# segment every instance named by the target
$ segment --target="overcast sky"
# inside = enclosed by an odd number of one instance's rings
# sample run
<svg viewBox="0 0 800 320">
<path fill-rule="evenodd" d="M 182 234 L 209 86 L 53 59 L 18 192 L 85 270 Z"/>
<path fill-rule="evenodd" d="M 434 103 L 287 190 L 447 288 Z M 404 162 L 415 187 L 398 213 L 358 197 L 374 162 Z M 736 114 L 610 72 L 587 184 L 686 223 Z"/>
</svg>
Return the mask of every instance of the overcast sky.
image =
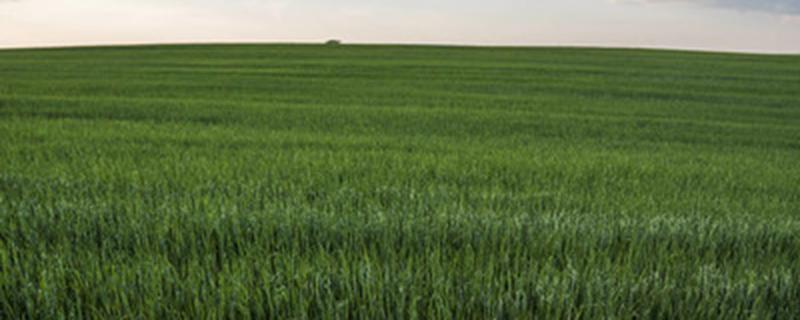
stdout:
<svg viewBox="0 0 800 320">
<path fill-rule="evenodd" d="M 171 0 L 0 0 L 0 47 L 50 46 L 94 44 L 204 42 L 319 42 L 331 38 L 360 43 L 433 43 L 456 44 L 625 46 L 685 48 L 730 51 L 778 52 L 800 53 L 800 0 Z"/>
</svg>

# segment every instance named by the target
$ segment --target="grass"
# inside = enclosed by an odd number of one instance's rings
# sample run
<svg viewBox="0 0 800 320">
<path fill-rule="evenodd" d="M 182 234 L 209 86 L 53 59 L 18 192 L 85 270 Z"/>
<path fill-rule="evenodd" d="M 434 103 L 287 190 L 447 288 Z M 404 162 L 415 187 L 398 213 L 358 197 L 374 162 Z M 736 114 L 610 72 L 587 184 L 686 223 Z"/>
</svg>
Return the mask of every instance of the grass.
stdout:
<svg viewBox="0 0 800 320">
<path fill-rule="evenodd" d="M 123 318 L 282 318 L 627 319 L 800 319 L 800 103 L 800 57 L 613 49 L 270 45 L 209 45 L 88 48 L 0 51 L 0 319 Z"/>
</svg>

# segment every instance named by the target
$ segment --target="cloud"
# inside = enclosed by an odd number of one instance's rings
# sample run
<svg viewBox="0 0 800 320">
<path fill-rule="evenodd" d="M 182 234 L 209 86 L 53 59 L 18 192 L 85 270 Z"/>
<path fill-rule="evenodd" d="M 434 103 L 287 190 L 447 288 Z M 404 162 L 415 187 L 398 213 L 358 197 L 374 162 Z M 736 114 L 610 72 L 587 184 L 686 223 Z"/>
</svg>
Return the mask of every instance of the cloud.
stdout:
<svg viewBox="0 0 800 320">
<path fill-rule="evenodd" d="M 800 25 L 800 15 L 783 15 L 781 18 L 781 22 L 785 24 L 795 24 Z"/>
<path fill-rule="evenodd" d="M 612 2 L 619 3 L 638 3 L 651 4 L 674 3 L 685 3 L 709 6 L 739 10 L 756 11 L 785 15 L 800 15 L 800 0 L 612 0 Z"/>
</svg>

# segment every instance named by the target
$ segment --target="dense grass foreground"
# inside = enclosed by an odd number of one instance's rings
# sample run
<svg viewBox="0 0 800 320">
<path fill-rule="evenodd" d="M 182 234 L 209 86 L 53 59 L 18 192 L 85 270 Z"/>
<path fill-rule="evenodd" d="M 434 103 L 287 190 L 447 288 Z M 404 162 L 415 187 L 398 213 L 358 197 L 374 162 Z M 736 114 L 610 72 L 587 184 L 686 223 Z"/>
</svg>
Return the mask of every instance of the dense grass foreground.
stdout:
<svg viewBox="0 0 800 320">
<path fill-rule="evenodd" d="M 268 46 L 175 46 L 2 51 L 0 62 L 0 318 L 146 318 L 331 318 L 451 318 L 792 319 L 800 314 L 800 57 L 623 50 L 272 45 Z"/>
</svg>

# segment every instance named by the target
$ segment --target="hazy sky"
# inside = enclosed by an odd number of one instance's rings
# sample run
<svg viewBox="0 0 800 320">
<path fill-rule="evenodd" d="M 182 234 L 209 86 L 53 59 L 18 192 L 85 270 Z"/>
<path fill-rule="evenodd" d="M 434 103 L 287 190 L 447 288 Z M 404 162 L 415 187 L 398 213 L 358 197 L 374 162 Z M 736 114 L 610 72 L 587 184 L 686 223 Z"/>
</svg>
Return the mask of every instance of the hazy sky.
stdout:
<svg viewBox="0 0 800 320">
<path fill-rule="evenodd" d="M 800 0 L 393 0 L 86 0 L 0 0 L 0 47 L 70 45 L 85 44 L 203 42 L 319 42 L 331 38 L 352 42 L 535 45 L 644 46 L 768 52 L 800 52 Z"/>
</svg>

